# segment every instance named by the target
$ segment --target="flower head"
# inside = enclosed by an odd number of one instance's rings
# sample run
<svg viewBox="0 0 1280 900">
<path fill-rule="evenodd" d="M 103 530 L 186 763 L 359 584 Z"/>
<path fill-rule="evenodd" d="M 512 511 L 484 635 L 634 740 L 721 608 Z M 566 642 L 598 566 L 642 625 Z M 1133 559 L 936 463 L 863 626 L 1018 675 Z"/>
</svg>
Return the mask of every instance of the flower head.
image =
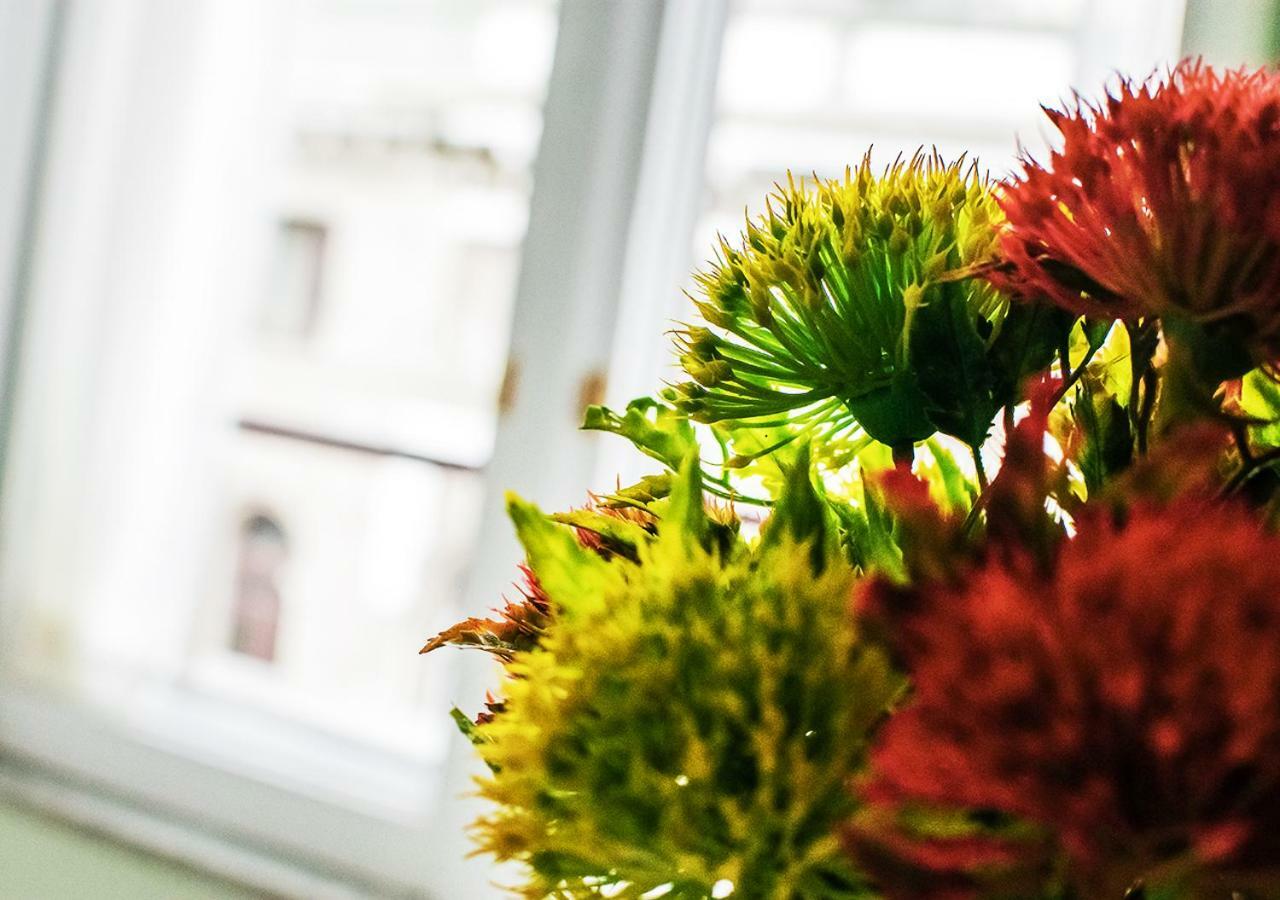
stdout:
<svg viewBox="0 0 1280 900">
<path fill-rule="evenodd" d="M 1073 109 L 1045 111 L 1063 139 L 1045 165 L 1026 158 L 1021 175 L 1004 186 L 999 201 L 1009 225 L 1001 244 L 1007 264 L 990 275 L 997 284 L 1024 295 L 1043 296 L 1076 313 L 1103 319 L 1155 317 L 1205 329 L 1220 341 L 1243 344 L 1238 353 L 1246 358 L 1226 370 L 1275 357 L 1280 345 L 1280 73 L 1264 70 L 1219 72 L 1198 62 L 1184 61 L 1165 78 L 1123 83 L 1098 106 L 1079 101 Z"/>
<path fill-rule="evenodd" d="M 508 661 L 516 651 L 530 649 L 537 645 L 556 612 L 537 575 L 527 564 L 521 564 L 520 600 L 505 599 L 503 607 L 494 610 L 496 618 L 471 617 L 457 623 L 433 637 L 419 652 L 425 654 L 446 646 L 479 648 Z M 587 507 L 554 516 L 555 520 L 573 526 L 579 545 L 607 559 L 619 554 L 635 559 L 637 544 L 653 535 L 655 524 L 653 516 L 640 508 L 611 506 L 593 494 Z"/>
<path fill-rule="evenodd" d="M 717 261 L 697 278 L 703 298 L 695 301 L 708 327 L 690 327 L 679 333 L 680 362 L 691 380 L 679 386 L 680 408 L 695 420 L 759 426 L 797 425 L 819 444 L 864 433 L 897 449 L 942 431 L 973 444 L 982 441 L 992 417 L 1025 372 L 1024 361 L 994 348 L 1008 310 L 1003 296 L 984 280 L 968 277 L 968 268 L 994 256 L 1000 216 L 992 189 L 975 168 L 918 155 L 909 162 L 898 161 L 879 178 L 873 176 L 869 156 L 840 180 L 788 183 L 770 198 L 766 215 L 748 224 L 740 247 L 722 240 Z"/>
<path fill-rule="evenodd" d="M 842 561 L 804 468 L 755 547 L 719 545 L 704 511 L 696 463 L 683 469 L 653 541 L 639 545 L 636 561 L 617 554 L 608 560 L 580 546 L 564 529 L 517 500 L 510 507 L 533 567 L 559 614 L 536 647 L 513 654 L 500 713 L 470 730 L 493 774 L 480 781 L 480 794 L 496 805 L 475 827 L 482 850 L 526 865 L 525 896 L 708 897 L 732 883 L 740 896 L 830 899 L 866 896 L 861 880 L 841 851 L 833 829 L 857 805 L 843 786 L 865 759 L 868 733 L 901 687 L 882 652 L 861 643 L 846 610 L 852 574 Z"/>
<path fill-rule="evenodd" d="M 1280 538 L 1265 531 L 1256 514 L 1243 507 L 1183 494 L 1162 509 L 1149 503 L 1133 504 L 1119 522 L 1111 505 L 1080 517 L 1078 535 L 1064 543 L 1050 569 L 1007 554 L 987 560 L 954 584 L 932 584 L 876 598 L 877 588 L 864 595 L 873 614 L 889 617 L 893 643 L 914 679 L 915 700 L 889 722 L 874 755 L 875 778 L 866 794 L 886 810 L 970 810 L 969 831 L 912 842 L 891 830 L 854 832 L 853 843 L 869 859 L 896 856 L 937 874 L 948 887 L 986 871 L 1036 865 L 1043 857 L 1046 835 L 1066 858 L 1068 876 L 1079 896 L 1117 896 L 1134 880 L 1172 873 L 1196 890 L 1196 877 L 1218 876 L 1218 887 L 1242 889 L 1280 857 L 1280 576 L 1268 562 L 1280 554 Z M 1032 832 L 974 835 L 976 824 L 1025 822 Z"/>
<path fill-rule="evenodd" d="M 521 566 L 522 583 L 517 585 L 520 595 L 520 600 L 506 599 L 502 607 L 494 610 L 496 618 L 469 617 L 441 632 L 427 642 L 419 652 L 425 654 L 446 646 L 473 647 L 485 650 L 503 659 L 509 659 L 515 651 L 535 646 L 552 615 L 551 605 L 536 576 L 527 566 Z"/>
</svg>

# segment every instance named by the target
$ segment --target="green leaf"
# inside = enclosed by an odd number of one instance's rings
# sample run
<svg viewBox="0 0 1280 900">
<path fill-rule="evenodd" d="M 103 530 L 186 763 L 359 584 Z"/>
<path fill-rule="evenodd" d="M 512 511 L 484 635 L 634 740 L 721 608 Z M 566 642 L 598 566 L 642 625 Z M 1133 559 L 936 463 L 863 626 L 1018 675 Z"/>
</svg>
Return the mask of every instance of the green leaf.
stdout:
<svg viewBox="0 0 1280 900">
<path fill-rule="evenodd" d="M 693 428 L 688 419 L 674 409 L 652 398 L 634 399 L 621 415 L 603 406 L 593 405 L 588 407 L 582 428 L 586 430 L 605 431 L 624 437 L 640 450 L 673 470 L 678 469 L 690 451 L 696 451 L 697 444 Z"/>
<path fill-rule="evenodd" d="M 650 537 L 650 533 L 639 523 L 613 515 L 607 515 L 588 509 L 580 509 L 562 513 L 552 514 L 550 518 L 555 522 L 592 532 L 602 538 L 610 550 L 634 557 L 636 548 Z"/>
<path fill-rule="evenodd" d="M 1083 448 L 1079 455 L 1078 461 L 1089 496 L 1094 495 L 1118 473 L 1127 468 L 1132 462 L 1134 447 L 1130 420 L 1126 410 L 1092 378 L 1087 378 L 1080 384 L 1078 401 L 1073 405 L 1073 415 L 1084 438 Z"/>
<path fill-rule="evenodd" d="M 1133 362 L 1128 328 L 1114 325 L 1105 336 L 1091 360 L 1088 368 L 1091 377 L 1096 377 L 1099 388 L 1112 396 L 1122 406 L 1127 406 L 1132 392 L 1133 378 Z M 1089 335 L 1086 328 L 1082 326 L 1080 341 L 1083 346 L 1080 351 L 1081 359 L 1097 334 Z M 1073 345 L 1072 356 L 1074 361 L 1077 348 Z"/>
<path fill-rule="evenodd" d="M 632 507 L 642 509 L 649 509 L 649 505 L 670 495 L 673 479 L 671 474 L 664 473 L 656 476 L 645 476 L 636 484 L 619 490 L 605 497 L 608 505 L 618 507 Z"/>
<path fill-rule="evenodd" d="M 659 521 L 657 543 L 659 551 L 676 551 L 678 555 L 683 554 L 691 545 L 696 544 L 704 548 L 708 546 L 709 526 L 704 504 L 701 470 L 696 452 L 691 452 L 684 459 L 674 480 L 670 497 Z"/>
<path fill-rule="evenodd" d="M 1001 404 L 996 398 L 996 377 L 987 357 L 985 343 L 978 332 L 962 286 L 947 283 L 936 286 L 929 301 L 916 311 L 909 337 L 910 358 L 921 390 L 927 400 L 927 413 L 937 430 L 958 438 L 973 447 L 979 447 L 985 440 L 992 421 Z"/>
<path fill-rule="evenodd" d="M 1257 446 L 1270 448 L 1280 446 L 1280 384 L 1260 369 L 1247 374 L 1242 380 L 1241 405 L 1247 414 L 1261 422 L 1250 429 L 1250 437 Z"/>
<path fill-rule="evenodd" d="M 472 744 L 479 745 L 485 743 L 485 738 L 480 735 L 476 725 L 468 715 L 455 706 L 451 708 L 450 715 L 460 731 Z"/>
<path fill-rule="evenodd" d="M 810 472 L 811 463 L 809 447 L 802 444 L 793 464 L 786 473 L 786 486 L 765 529 L 764 547 L 773 544 L 786 532 L 795 541 L 802 542 L 821 536 L 825 526 L 825 507 L 813 487 Z"/>
<path fill-rule="evenodd" d="M 975 498 L 976 489 L 959 465 L 950 449 L 939 439 L 933 438 L 927 444 L 933 464 L 932 468 L 917 473 L 927 477 L 931 484 L 940 487 L 948 509 L 968 512 Z"/>
<path fill-rule="evenodd" d="M 786 485 L 764 530 L 761 546 L 762 551 L 782 545 L 786 537 L 797 543 L 809 545 L 813 572 L 820 575 L 830 559 L 834 558 L 838 542 L 838 531 L 832 510 L 815 487 L 811 475 L 811 461 L 808 445 L 800 447 L 795 462 L 788 468 Z"/>
<path fill-rule="evenodd" d="M 1094 320 L 1084 319 L 1081 325 L 1089 348 L 1095 350 L 1099 348 L 1105 343 L 1108 336 L 1115 325 L 1114 320 Z"/>
<path fill-rule="evenodd" d="M 896 541 L 892 517 L 871 491 L 867 491 L 864 483 L 862 504 L 830 502 L 830 508 L 840 522 L 846 551 L 850 561 L 867 575 L 880 574 L 897 583 L 905 583 L 907 575 L 902 552 Z"/>
<path fill-rule="evenodd" d="M 1000 407 L 1020 400 L 1021 383 L 1030 375 L 1046 370 L 1051 364 L 1059 348 L 1072 330 L 1074 319 L 1071 314 L 1053 306 L 1020 302 L 1011 305 L 987 354 L 993 370 L 995 382 L 994 398 Z M 1091 348 L 1095 334 L 1086 330 Z M 1099 341 L 1106 338 L 1105 328 Z"/>
<path fill-rule="evenodd" d="M 733 452 L 729 467 L 741 476 L 757 476 L 763 479 L 771 494 L 776 494 L 785 480 L 783 472 L 793 464 L 799 449 L 802 431 L 783 422 L 774 427 L 764 427 L 754 424 L 727 420 L 710 426 L 713 436 L 724 449 Z"/>
<path fill-rule="evenodd" d="M 507 494 L 507 510 L 527 555 L 529 564 L 547 595 L 557 607 L 568 613 L 589 611 L 598 607 L 607 589 L 617 578 L 606 561 L 597 554 L 581 547 L 571 529 L 554 522 L 535 506 L 522 500 L 511 492 Z"/>
<path fill-rule="evenodd" d="M 860 395 L 843 398 L 846 406 L 860 426 L 874 439 L 893 448 L 909 446 L 932 435 L 937 429 L 925 411 L 930 401 L 922 392 L 911 371 L 895 374 L 889 385 Z"/>
</svg>

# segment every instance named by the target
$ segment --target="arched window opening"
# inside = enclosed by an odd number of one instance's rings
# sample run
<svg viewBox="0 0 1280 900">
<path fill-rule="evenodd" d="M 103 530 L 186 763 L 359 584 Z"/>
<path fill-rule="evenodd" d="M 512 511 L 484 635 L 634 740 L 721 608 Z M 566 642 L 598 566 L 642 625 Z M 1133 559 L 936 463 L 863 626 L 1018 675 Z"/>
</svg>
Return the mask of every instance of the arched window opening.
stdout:
<svg viewBox="0 0 1280 900">
<path fill-rule="evenodd" d="M 281 600 L 281 586 L 283 571 L 288 560 L 288 549 L 284 529 L 272 516 L 262 513 L 254 513 L 245 518 L 240 530 L 238 545 L 231 633 L 231 650 L 269 662 L 275 659 Z"/>
</svg>

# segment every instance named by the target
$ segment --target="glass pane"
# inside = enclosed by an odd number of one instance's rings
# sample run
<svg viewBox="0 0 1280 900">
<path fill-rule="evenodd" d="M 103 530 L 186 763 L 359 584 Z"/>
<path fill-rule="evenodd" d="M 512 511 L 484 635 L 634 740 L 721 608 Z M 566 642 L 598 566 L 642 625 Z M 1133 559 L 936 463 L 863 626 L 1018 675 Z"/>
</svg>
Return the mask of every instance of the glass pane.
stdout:
<svg viewBox="0 0 1280 900">
<path fill-rule="evenodd" d="M 709 140 L 704 214 L 694 236 L 695 258 L 704 259 L 718 232 L 733 234 L 740 230 L 743 209 L 760 210 L 769 188 L 787 172 L 838 176 L 871 145 L 878 165 L 934 146 L 948 159 L 966 152 L 994 174 L 1003 174 L 1014 164 L 1019 140 L 1031 150 L 1043 146 L 1046 135 L 1040 104 L 1061 102 L 1083 75 L 1097 69 L 1094 55 L 1104 53 L 1110 66 L 1141 57 L 1141 67 L 1177 57 L 1176 38 L 1149 59 L 1153 26 L 1135 21 L 1135 11 L 1070 0 L 988 0 L 963 4 L 954 0 L 798 0 L 731 0 L 719 75 L 717 109 Z M 1143 2 L 1148 12 L 1158 4 Z M 1095 37 L 1106 34 L 1105 47 Z"/>
<path fill-rule="evenodd" d="M 450 620 L 475 542 L 485 466 L 493 443 L 519 257 L 556 29 L 555 0 L 296 0 L 269 4 L 202 4 L 203 20 L 189 23 L 155 3 L 135 18 L 94 9 L 105 24 L 72 62 L 110 76 L 68 93 L 109 92 L 122 120 L 95 130 L 95 147 L 62 151 L 51 168 L 52 192 L 78 231 L 37 248 L 47 270 L 83 267 L 83 284 L 50 278 L 36 290 L 10 471 L 10 521 L 32 510 L 25 534 L 7 547 L 8 586 L 19 602 L 11 661 L 26 676 L 131 709 L 150 683 L 180 686 L 407 754 L 425 751 L 441 728 L 441 666 L 424 666 L 416 655 L 419 640 Z M 69 196 L 84 179 L 101 188 Z"/>
</svg>

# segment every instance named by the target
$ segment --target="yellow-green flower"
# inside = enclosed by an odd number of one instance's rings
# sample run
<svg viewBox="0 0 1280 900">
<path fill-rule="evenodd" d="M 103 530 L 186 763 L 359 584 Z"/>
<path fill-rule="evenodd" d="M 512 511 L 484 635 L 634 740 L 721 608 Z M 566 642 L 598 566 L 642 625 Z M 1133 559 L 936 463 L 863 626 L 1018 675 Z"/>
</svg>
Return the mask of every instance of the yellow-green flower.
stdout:
<svg viewBox="0 0 1280 900">
<path fill-rule="evenodd" d="M 972 166 L 917 154 L 910 162 L 898 161 L 879 178 L 873 176 L 869 156 L 840 180 L 787 182 L 769 200 L 765 216 L 749 222 L 740 247 L 723 240 L 715 263 L 697 278 L 702 298 L 694 300 L 709 327 L 689 326 L 678 334 L 681 365 L 692 380 L 678 386 L 680 409 L 697 421 L 772 427 L 786 421 L 822 444 L 864 433 L 902 452 L 939 431 L 979 446 L 997 410 L 1015 399 L 1020 378 L 1048 363 L 1071 321 L 1060 313 L 1030 306 L 1011 311 L 1004 296 L 972 273 L 994 260 L 1001 217 L 991 184 Z"/>
<path fill-rule="evenodd" d="M 756 546 L 718 541 L 704 511 L 699 473 L 692 457 L 681 472 L 655 538 L 638 548 L 638 561 L 619 556 L 606 560 L 582 548 L 568 531 L 517 499 L 509 507 L 530 562 L 560 614 L 536 649 L 516 653 L 508 665 L 503 711 L 471 732 L 493 773 L 480 782 L 480 793 L 496 807 L 475 825 L 481 851 L 526 865 L 527 879 L 520 892 L 527 897 L 810 898 L 867 897 L 862 881 L 841 853 L 835 829 L 854 812 L 846 781 L 863 765 L 869 729 L 881 720 L 901 687 L 881 652 L 861 643 L 847 608 L 853 576 L 838 551 L 829 514 L 810 486 L 806 459 Z"/>
</svg>

